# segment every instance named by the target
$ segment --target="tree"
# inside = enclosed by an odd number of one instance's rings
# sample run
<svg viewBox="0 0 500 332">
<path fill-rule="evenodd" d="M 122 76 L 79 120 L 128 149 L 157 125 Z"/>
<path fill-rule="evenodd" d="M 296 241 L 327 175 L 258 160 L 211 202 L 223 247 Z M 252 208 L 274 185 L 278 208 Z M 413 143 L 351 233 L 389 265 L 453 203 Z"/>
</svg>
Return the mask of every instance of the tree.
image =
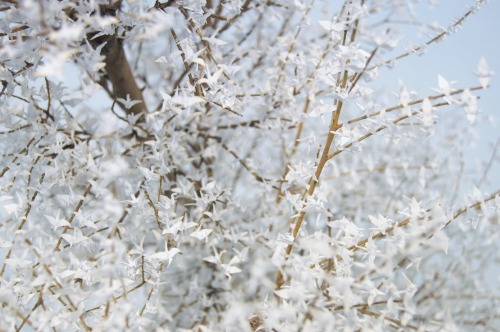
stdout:
<svg viewBox="0 0 500 332">
<path fill-rule="evenodd" d="M 431 36 L 428 42 L 398 55 L 399 21 L 419 22 L 411 13 L 412 1 L 345 0 L 340 6 L 327 1 L 105 0 L 1 0 L 1 105 L 1 211 L 0 330 L 226 330 L 230 331 L 421 330 L 495 329 L 499 321 L 499 286 L 490 279 L 498 272 L 500 192 L 482 193 L 496 157 L 496 146 L 488 165 L 474 174 L 464 174 L 460 154 L 474 122 L 480 120 L 475 93 L 488 87 L 491 73 L 483 58 L 476 71 L 481 84 L 456 87 L 439 75 L 436 94 L 418 97 L 400 81 L 396 99 L 377 85 L 386 70 L 405 58 L 415 56 L 458 29 L 484 2 L 479 0 L 448 28 L 420 25 Z M 435 124 L 453 122 L 445 130 Z M 466 182 L 476 186 L 464 193 Z"/>
</svg>

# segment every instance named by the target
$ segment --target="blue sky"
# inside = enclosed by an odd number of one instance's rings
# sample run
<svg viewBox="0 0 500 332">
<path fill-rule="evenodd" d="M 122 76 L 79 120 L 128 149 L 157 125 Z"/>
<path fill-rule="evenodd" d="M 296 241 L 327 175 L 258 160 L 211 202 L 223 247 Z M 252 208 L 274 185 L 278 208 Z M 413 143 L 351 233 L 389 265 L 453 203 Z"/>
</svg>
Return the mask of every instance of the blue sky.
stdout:
<svg viewBox="0 0 500 332">
<path fill-rule="evenodd" d="M 419 96 L 425 96 L 434 92 L 430 89 L 437 86 L 437 75 L 441 75 L 449 81 L 456 81 L 454 87 L 459 88 L 478 85 L 478 80 L 474 73 L 481 57 L 485 58 L 490 69 L 497 74 L 492 77 L 489 89 L 477 93 L 480 97 L 478 104 L 484 118 L 489 117 L 493 119 L 493 124 L 481 120 L 477 125 L 478 138 L 470 147 L 463 147 L 468 164 L 485 164 L 486 160 L 490 158 L 492 150 L 492 144 L 500 139 L 500 26 L 500 1 L 489 1 L 482 9 L 467 18 L 461 29 L 446 38 L 442 41 L 431 45 L 423 56 L 411 56 L 399 61 L 393 70 L 384 69 L 382 75 L 384 79 L 383 83 L 386 88 L 396 91 L 398 79 L 402 79 L 409 89 L 416 91 Z M 416 6 L 417 14 L 417 19 L 423 23 L 436 23 L 441 26 L 446 27 L 454 23 L 454 19 L 460 17 L 475 0 L 442 0 L 430 11 L 427 0 Z M 415 44 L 420 44 L 429 40 L 429 36 L 415 34 L 415 29 L 402 27 L 405 37 L 399 47 L 404 47 L 410 40 Z M 496 190 L 500 184 L 500 177 L 493 174 L 500 174 L 499 161 L 491 168 L 492 180 L 490 184 L 484 187 L 485 190 Z"/>
</svg>

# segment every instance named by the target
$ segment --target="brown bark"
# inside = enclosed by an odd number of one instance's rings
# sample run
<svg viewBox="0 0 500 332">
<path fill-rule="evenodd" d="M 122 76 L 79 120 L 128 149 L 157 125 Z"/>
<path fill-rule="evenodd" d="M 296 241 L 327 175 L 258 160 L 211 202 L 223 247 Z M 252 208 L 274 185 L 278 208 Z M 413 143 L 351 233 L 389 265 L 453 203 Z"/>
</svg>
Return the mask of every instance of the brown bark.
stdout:
<svg viewBox="0 0 500 332">
<path fill-rule="evenodd" d="M 90 35 L 88 39 L 96 49 L 102 43 L 106 42 L 105 46 L 101 49 L 101 54 L 105 56 L 105 66 L 104 70 L 106 74 L 99 83 L 107 90 L 106 81 L 108 80 L 112 86 L 112 96 L 115 100 L 119 98 L 126 100 L 128 95 L 130 100 L 136 100 L 141 102 L 134 105 L 129 109 L 122 103 L 117 102 L 127 114 L 132 114 L 136 115 L 141 113 L 145 113 L 147 109 L 141 90 L 137 84 L 128 60 L 125 53 L 123 45 L 123 39 L 115 34 L 111 36 L 104 36 L 94 39 Z M 100 5 L 100 14 L 104 16 L 115 16 L 122 3 L 122 0 L 110 1 L 110 5 Z"/>
<path fill-rule="evenodd" d="M 105 70 L 113 89 L 114 98 L 121 98 L 126 100 L 128 95 L 131 100 L 137 100 L 142 102 L 136 104 L 129 109 L 125 109 L 124 105 L 120 104 L 127 113 L 138 114 L 146 111 L 146 107 L 142 93 L 138 86 L 129 63 L 126 57 L 123 47 L 123 41 L 115 36 L 113 36 L 107 40 L 107 45 L 102 49 L 105 56 Z"/>
</svg>

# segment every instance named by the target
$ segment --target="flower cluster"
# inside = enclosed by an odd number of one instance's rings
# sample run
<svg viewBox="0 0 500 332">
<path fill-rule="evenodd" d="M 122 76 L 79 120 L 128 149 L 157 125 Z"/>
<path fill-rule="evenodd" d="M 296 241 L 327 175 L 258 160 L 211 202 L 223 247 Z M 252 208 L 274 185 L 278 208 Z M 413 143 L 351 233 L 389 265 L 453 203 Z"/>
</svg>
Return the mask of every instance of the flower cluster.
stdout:
<svg viewBox="0 0 500 332">
<path fill-rule="evenodd" d="M 401 81 L 397 93 L 386 92 L 377 85 L 384 72 L 406 57 L 413 57 L 458 29 L 484 2 L 479 0 L 448 28 L 429 27 L 430 40 L 398 55 L 398 23 L 412 18 L 412 1 L 312 0 L 167 0 L 5 0 L 0 2 L 0 154 L 0 330 L 233 331 L 422 330 L 426 331 L 493 328 L 499 324 L 498 287 L 491 279 L 500 251 L 500 192 L 485 193 L 484 185 L 495 161 L 496 145 L 479 178 L 464 173 L 460 163 L 462 145 L 448 142 L 470 134 L 462 130 L 481 120 L 475 93 L 488 87 L 492 73 L 482 58 L 476 70 L 480 85 L 461 86 L 438 75 L 435 94 L 420 97 Z M 443 143 L 436 140 L 437 122 L 448 119 L 463 125 L 448 128 Z M 458 183 L 473 184 L 470 195 Z"/>
</svg>

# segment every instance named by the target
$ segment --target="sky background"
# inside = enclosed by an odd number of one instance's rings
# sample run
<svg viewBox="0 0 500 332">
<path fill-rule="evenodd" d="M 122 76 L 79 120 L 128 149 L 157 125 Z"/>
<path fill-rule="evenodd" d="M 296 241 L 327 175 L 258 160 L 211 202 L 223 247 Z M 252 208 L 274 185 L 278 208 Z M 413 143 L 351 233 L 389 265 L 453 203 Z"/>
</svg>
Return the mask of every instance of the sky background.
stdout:
<svg viewBox="0 0 500 332">
<path fill-rule="evenodd" d="M 396 92 L 398 79 L 403 80 L 408 89 L 416 91 L 420 97 L 435 93 L 431 88 L 437 87 L 437 76 L 440 75 L 450 81 L 457 81 L 453 86 L 457 88 L 479 85 L 477 77 L 474 73 L 481 57 L 484 56 L 489 67 L 495 74 L 491 80 L 489 89 L 476 92 L 480 97 L 478 104 L 484 120 L 491 117 L 493 124 L 482 120 L 477 124 L 480 137 L 469 147 L 465 147 L 465 155 L 469 164 L 485 164 L 490 157 L 493 150 L 493 144 L 500 139 L 500 9 L 500 1 L 494 0 L 485 4 L 482 9 L 467 18 L 460 29 L 455 33 L 446 37 L 443 41 L 430 45 L 423 56 L 414 55 L 398 61 L 394 69 L 383 69 L 380 75 L 383 79 L 384 86 Z M 470 6 L 474 4 L 475 0 L 440 0 L 433 9 L 429 9 L 429 1 L 422 1 L 416 6 L 417 18 L 421 23 L 436 23 L 441 26 L 446 27 L 454 23 L 454 19 L 463 15 Z M 411 41 L 415 44 L 420 44 L 430 39 L 429 36 L 415 34 L 415 28 L 401 28 L 407 39 L 402 40 L 398 49 L 407 45 Z M 493 166 L 490 173 L 491 181 L 481 189 L 492 191 L 497 190 L 500 185 L 500 170 L 497 152 L 497 162 Z"/>
</svg>

